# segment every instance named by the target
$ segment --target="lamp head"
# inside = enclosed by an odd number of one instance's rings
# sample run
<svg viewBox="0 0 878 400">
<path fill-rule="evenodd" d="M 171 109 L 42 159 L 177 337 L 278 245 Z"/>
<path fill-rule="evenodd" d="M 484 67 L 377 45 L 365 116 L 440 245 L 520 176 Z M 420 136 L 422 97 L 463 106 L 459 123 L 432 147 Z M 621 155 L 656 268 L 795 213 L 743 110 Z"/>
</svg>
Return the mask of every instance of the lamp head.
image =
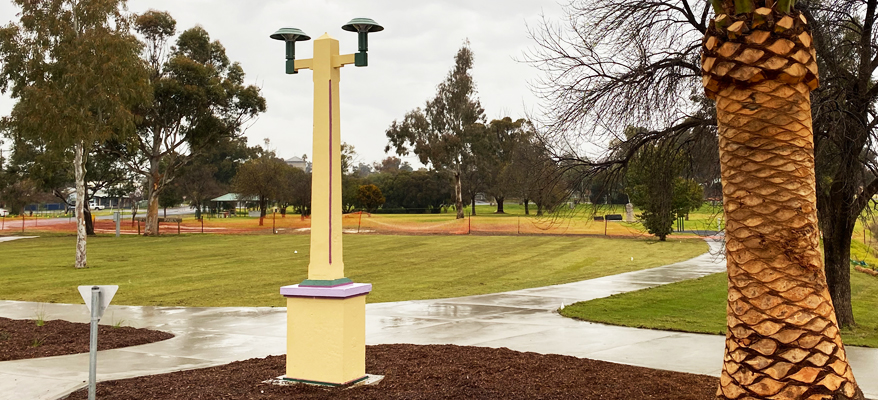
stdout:
<svg viewBox="0 0 878 400">
<path fill-rule="evenodd" d="M 367 34 L 371 32 L 378 32 L 384 30 L 384 28 L 373 20 L 368 18 L 354 18 L 346 24 L 341 27 L 344 30 L 358 33 L 359 51 L 355 56 L 355 66 L 367 66 L 368 64 L 367 52 L 368 48 Z"/>
<path fill-rule="evenodd" d="M 345 25 L 342 26 L 342 29 L 348 31 L 362 33 L 378 32 L 383 30 L 384 28 L 373 20 L 369 18 L 354 18 Z"/>
<path fill-rule="evenodd" d="M 289 42 L 302 41 L 306 41 L 312 39 L 301 30 L 297 28 L 290 27 L 280 28 L 277 32 L 269 36 L 273 39 L 285 41 Z"/>
</svg>

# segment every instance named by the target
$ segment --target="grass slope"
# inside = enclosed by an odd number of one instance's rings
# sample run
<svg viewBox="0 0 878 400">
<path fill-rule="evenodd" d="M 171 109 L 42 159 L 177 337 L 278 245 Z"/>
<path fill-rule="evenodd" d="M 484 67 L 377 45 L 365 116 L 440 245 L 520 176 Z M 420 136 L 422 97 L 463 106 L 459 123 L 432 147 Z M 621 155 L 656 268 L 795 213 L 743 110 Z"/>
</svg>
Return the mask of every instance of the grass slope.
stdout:
<svg viewBox="0 0 878 400">
<path fill-rule="evenodd" d="M 724 272 L 697 279 L 575 304 L 566 307 L 561 312 L 564 316 L 590 321 L 625 326 L 715 334 L 724 334 L 726 327 L 726 307 L 727 277 Z M 859 346 L 878 347 L 878 278 L 851 270 L 852 303 L 854 315 L 859 326 L 852 329 L 843 330 L 842 334 L 845 344 Z"/>
<path fill-rule="evenodd" d="M 174 235 L 155 237 L 124 236 L 120 238 L 101 236 L 88 239 L 88 270 L 73 269 L 74 236 L 55 236 L 0 243 L 0 299 L 68 303 L 82 303 L 76 288 L 80 285 L 117 284 L 121 286 L 112 303 L 120 305 L 214 306 L 284 306 L 285 302 L 278 292 L 280 286 L 298 283 L 305 278 L 309 259 L 309 235 Z M 346 275 L 358 282 L 372 283 L 375 289 L 366 299 L 370 302 L 380 302 L 449 297 L 489 293 L 576 281 L 658 266 L 690 258 L 705 252 L 708 245 L 698 240 L 671 241 L 666 243 L 644 240 L 570 237 L 496 236 L 432 236 L 344 235 Z"/>
</svg>

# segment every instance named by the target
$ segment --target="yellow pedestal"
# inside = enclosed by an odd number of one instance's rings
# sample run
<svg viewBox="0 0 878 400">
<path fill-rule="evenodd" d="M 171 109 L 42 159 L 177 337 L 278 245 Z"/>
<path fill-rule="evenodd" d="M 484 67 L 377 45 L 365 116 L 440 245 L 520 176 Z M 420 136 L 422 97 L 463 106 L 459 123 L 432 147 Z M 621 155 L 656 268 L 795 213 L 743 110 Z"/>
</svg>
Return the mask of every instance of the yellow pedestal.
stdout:
<svg viewBox="0 0 878 400">
<path fill-rule="evenodd" d="M 335 385 L 343 385 L 365 378 L 365 294 L 353 297 L 337 299 L 327 298 L 287 297 L 287 352 L 286 379 Z"/>
</svg>

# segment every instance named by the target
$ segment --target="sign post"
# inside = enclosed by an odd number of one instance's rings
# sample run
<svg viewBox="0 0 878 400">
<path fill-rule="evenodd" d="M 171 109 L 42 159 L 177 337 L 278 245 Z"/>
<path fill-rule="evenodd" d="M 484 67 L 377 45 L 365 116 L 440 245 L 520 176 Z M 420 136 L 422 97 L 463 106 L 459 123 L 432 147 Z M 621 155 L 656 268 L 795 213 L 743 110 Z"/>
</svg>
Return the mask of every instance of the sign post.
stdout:
<svg viewBox="0 0 878 400">
<path fill-rule="evenodd" d="M 88 394 L 88 400 L 95 400 L 96 392 L 96 378 L 98 322 L 118 289 L 118 285 L 88 286 L 77 287 L 91 314 L 90 329 L 89 375 Z"/>
<path fill-rule="evenodd" d="M 120 237 L 120 232 L 121 216 L 121 212 L 122 211 L 118 210 L 114 212 L 114 217 L 116 232 L 116 237 Z"/>
</svg>

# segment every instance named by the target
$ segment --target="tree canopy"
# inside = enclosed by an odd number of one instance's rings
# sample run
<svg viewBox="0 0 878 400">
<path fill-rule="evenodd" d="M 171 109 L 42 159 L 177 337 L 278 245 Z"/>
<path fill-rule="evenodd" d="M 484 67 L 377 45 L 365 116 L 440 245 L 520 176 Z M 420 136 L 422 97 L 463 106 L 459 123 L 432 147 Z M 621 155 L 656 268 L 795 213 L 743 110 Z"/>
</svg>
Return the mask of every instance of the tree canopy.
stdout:
<svg viewBox="0 0 878 400">
<path fill-rule="evenodd" d="M 240 64 L 229 60 L 221 43 L 211 39 L 207 31 L 199 26 L 184 31 L 176 38 L 175 46 L 168 47 L 168 43 L 176 33 L 176 22 L 168 13 L 151 10 L 135 18 L 134 29 L 146 39 L 141 56 L 148 68 L 153 101 L 137 110 L 140 117 L 136 134 L 125 142 L 124 150 L 119 152 L 131 169 L 146 179 L 148 204 L 146 234 L 158 234 L 157 215 L 159 193 L 177 178 L 179 169 L 219 141 L 239 137 L 250 120 L 267 109 L 258 87 L 244 84 L 245 73 Z"/>
</svg>

